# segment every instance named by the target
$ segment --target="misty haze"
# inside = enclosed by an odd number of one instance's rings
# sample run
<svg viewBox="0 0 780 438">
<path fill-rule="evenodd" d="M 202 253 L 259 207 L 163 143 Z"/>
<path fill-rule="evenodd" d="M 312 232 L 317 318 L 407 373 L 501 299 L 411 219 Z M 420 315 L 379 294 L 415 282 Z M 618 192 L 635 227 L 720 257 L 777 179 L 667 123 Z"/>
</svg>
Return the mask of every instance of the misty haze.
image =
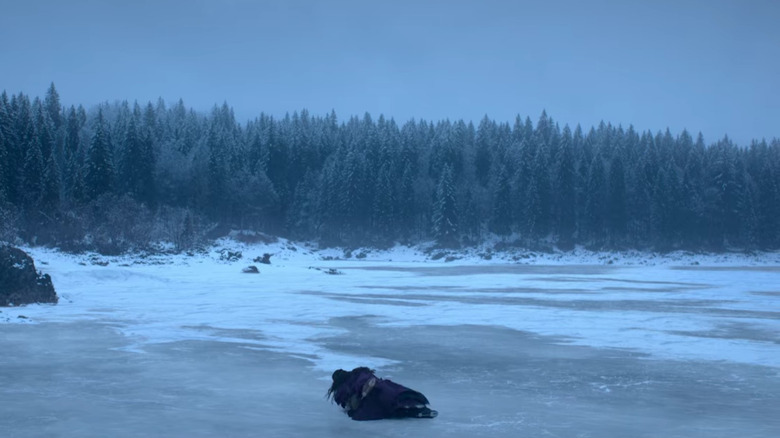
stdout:
<svg viewBox="0 0 780 438">
<path fill-rule="evenodd" d="M 124 4 L 84 2 L 4 2 L 0 19 L 0 335 L 0 435 L 11 437 L 440 437 L 780 437 L 780 198 L 780 81 L 780 7 L 774 2 L 450 2 L 283 2 L 167 0 Z M 361 367 L 422 393 L 431 406 L 389 396 L 381 378 L 350 387 L 333 372 Z M 375 402 L 385 412 L 437 412 L 436 417 L 352 421 L 354 412 Z M 337 387 L 350 392 L 343 410 L 325 392 Z"/>
</svg>

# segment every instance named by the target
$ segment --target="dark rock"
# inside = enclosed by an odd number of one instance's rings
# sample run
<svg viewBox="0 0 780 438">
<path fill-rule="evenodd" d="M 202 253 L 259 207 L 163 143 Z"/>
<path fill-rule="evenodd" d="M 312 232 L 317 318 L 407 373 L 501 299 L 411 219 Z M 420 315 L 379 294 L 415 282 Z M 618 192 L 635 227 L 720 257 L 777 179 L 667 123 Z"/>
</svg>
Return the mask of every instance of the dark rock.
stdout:
<svg viewBox="0 0 780 438">
<path fill-rule="evenodd" d="M 267 264 L 271 265 L 270 258 L 273 255 L 268 253 L 264 253 L 262 257 L 257 257 L 253 259 L 254 262 L 259 263 Z"/>
<path fill-rule="evenodd" d="M 343 275 L 343 272 L 335 268 L 331 268 L 325 269 L 326 268 L 314 267 L 311 266 L 307 269 L 312 269 L 323 272 L 323 273 L 331 275 Z"/>
<path fill-rule="evenodd" d="M 0 246 L 0 306 L 18 306 L 33 303 L 57 303 L 58 299 L 49 275 L 37 272 L 32 258 L 22 250 L 11 246 Z"/>
<path fill-rule="evenodd" d="M 103 259 L 98 256 L 93 256 L 89 258 L 91 265 L 100 266 L 108 266 L 109 264 L 108 260 Z"/>
<path fill-rule="evenodd" d="M 258 274 L 259 272 L 258 268 L 256 266 L 252 265 L 242 269 L 242 272 L 245 273 L 253 273 Z"/>
<path fill-rule="evenodd" d="M 241 251 L 231 251 L 223 248 L 220 252 L 220 261 L 234 262 L 239 260 L 243 256 Z"/>
</svg>

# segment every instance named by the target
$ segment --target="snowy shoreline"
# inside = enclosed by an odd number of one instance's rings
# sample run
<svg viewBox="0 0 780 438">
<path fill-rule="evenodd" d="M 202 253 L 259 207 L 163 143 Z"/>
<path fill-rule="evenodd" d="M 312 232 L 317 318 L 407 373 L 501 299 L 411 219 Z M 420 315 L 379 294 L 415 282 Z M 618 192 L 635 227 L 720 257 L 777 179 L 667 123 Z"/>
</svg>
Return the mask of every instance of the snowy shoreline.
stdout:
<svg viewBox="0 0 780 438">
<path fill-rule="evenodd" d="M 369 318 L 374 327 L 457 326 L 495 326 L 548 337 L 564 344 L 631 351 L 650 358 L 726 361 L 780 367 L 780 355 L 775 351 L 780 322 L 778 309 L 780 256 L 777 252 L 710 254 L 677 253 L 659 254 L 636 252 L 599 253 L 581 250 L 564 253 L 515 252 L 493 253 L 487 261 L 479 250 L 439 252 L 398 246 L 387 250 L 352 249 L 350 258 L 342 249 L 322 249 L 281 239 L 271 244 L 246 244 L 225 238 L 203 253 L 106 256 L 88 253 L 75 255 L 44 248 L 24 248 L 34 259 L 38 269 L 51 275 L 61 300 L 57 306 L 39 305 L 1 309 L 0 322 L 13 324 L 94 321 L 109 324 L 128 338 L 127 351 L 142 352 L 147 345 L 188 340 L 211 340 L 244 344 L 249 348 L 281 352 L 309 360 L 317 370 L 364 364 L 380 368 L 392 364 L 380 357 L 352 356 L 329 350 L 323 341 L 346 331 L 332 322 L 346 318 Z M 265 253 L 272 254 L 270 266 L 252 261 Z M 227 252 L 242 252 L 239 260 L 224 261 Z M 259 274 L 241 273 L 249 264 L 259 267 Z"/>
<path fill-rule="evenodd" d="M 430 242 L 414 246 L 398 245 L 385 249 L 368 247 L 348 248 L 319 248 L 316 243 L 291 241 L 279 237 L 275 243 L 245 243 L 229 238 L 222 238 L 195 252 L 173 253 L 169 244 L 158 244 L 159 252 L 141 252 L 110 256 L 89 252 L 75 254 L 62 252 L 51 248 L 22 245 L 21 248 L 32 255 L 60 254 L 88 264 L 176 264 L 206 258 L 220 261 L 220 252 L 224 250 L 242 252 L 242 258 L 224 263 L 252 264 L 254 259 L 266 253 L 272 254 L 272 264 L 281 261 L 289 263 L 350 262 L 366 262 L 463 265 L 525 264 L 530 265 L 558 265 L 673 266 L 780 266 L 780 251 L 736 251 L 714 252 L 679 250 L 667 252 L 659 252 L 639 250 L 595 251 L 580 247 L 570 250 L 537 251 L 520 248 L 497 251 L 493 249 L 494 244 L 454 249 L 438 249 Z"/>
</svg>

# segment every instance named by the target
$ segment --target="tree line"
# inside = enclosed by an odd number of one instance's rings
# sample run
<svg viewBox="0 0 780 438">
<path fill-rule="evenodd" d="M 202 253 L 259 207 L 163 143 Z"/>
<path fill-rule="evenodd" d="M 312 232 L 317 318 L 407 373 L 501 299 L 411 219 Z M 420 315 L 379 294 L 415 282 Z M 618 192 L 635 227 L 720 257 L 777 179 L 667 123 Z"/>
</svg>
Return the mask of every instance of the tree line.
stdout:
<svg viewBox="0 0 780 438">
<path fill-rule="evenodd" d="M 376 246 L 434 240 L 441 246 L 476 245 L 495 238 L 517 246 L 568 249 L 578 245 L 603 249 L 777 249 L 780 245 L 780 140 L 754 141 L 748 146 L 737 146 L 727 137 L 707 145 L 701 134 L 637 131 L 603 122 L 589 129 L 562 127 L 543 111 L 536 123 L 518 116 L 511 124 L 484 118 L 480 122 L 411 120 L 399 126 L 394 120 L 367 114 L 340 122 L 334 113 L 316 117 L 303 110 L 278 119 L 264 113 L 242 126 L 226 103 L 205 114 L 187 108 L 181 100 L 170 106 L 163 102 L 102 104 L 88 110 L 80 106 L 63 107 L 53 83 L 42 98 L 0 94 L 0 239 L 57 246 L 69 250 L 94 249 L 109 253 L 148 247 L 153 242 L 166 240 L 182 250 L 226 229 L 256 230 L 298 239 L 317 240 L 323 245 Z"/>
</svg>

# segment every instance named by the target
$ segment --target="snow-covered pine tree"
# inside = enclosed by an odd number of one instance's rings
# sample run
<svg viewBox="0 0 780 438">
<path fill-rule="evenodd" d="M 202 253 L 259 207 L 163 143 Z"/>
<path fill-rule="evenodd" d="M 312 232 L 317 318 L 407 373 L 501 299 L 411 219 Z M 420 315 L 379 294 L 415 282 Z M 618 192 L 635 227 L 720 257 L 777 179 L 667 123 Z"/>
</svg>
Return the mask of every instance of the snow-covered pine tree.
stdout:
<svg viewBox="0 0 780 438">
<path fill-rule="evenodd" d="M 23 207 L 28 210 L 38 210 L 40 201 L 43 190 L 43 185 L 42 180 L 44 164 L 40 146 L 38 139 L 34 138 L 26 147 L 22 176 L 23 200 Z"/>
<path fill-rule="evenodd" d="M 54 150 L 54 129 L 53 124 L 40 101 L 36 99 L 34 106 L 35 118 L 35 125 L 37 137 L 40 145 L 42 156 L 46 159 Z"/>
<path fill-rule="evenodd" d="M 152 112 L 151 116 L 145 116 L 142 123 L 140 106 L 136 103 L 132 112 L 125 116 L 129 119 L 123 122 L 124 130 L 122 137 L 122 145 L 119 163 L 119 179 L 118 184 L 121 191 L 128 194 L 137 201 L 149 206 L 153 205 L 155 186 L 155 157 L 153 147 L 153 131 L 155 124 L 154 109 L 151 105 L 147 105 L 147 110 Z"/>
<path fill-rule="evenodd" d="M 492 201 L 492 216 L 490 222 L 490 231 L 500 235 L 506 235 L 511 232 L 512 220 L 512 191 L 509 173 L 506 164 L 502 163 L 494 184 L 495 190 Z"/>
<path fill-rule="evenodd" d="M 617 151 L 612 159 L 609 170 L 609 178 L 607 204 L 607 218 L 610 238 L 615 242 L 620 242 L 625 236 L 627 219 L 626 212 L 626 194 L 625 169 L 623 164 L 622 151 Z"/>
<path fill-rule="evenodd" d="M 44 163 L 43 173 L 41 182 L 42 186 L 41 200 L 40 202 L 42 211 L 50 218 L 59 210 L 61 198 L 60 195 L 60 188 L 61 184 L 59 166 L 58 166 L 53 153 L 50 152 Z"/>
<path fill-rule="evenodd" d="M 602 244 L 605 236 L 606 220 L 605 214 L 606 210 L 606 199 L 607 193 L 606 172 L 602 156 L 598 152 L 591 162 L 587 185 L 583 223 L 587 238 L 593 243 Z"/>
<path fill-rule="evenodd" d="M 530 168 L 530 178 L 525 195 L 525 230 L 530 238 L 538 238 L 543 237 L 549 232 L 551 201 L 550 170 L 547 158 L 548 151 L 546 143 L 542 140 L 541 136 L 537 134 L 536 139 L 538 141 L 535 154 L 532 160 Z"/>
<path fill-rule="evenodd" d="M 74 155 L 78 153 L 81 147 L 80 143 L 80 131 L 82 127 L 79 120 L 75 107 L 71 106 L 68 112 L 66 123 L 65 143 L 64 152 L 66 162 L 71 159 Z"/>
<path fill-rule="evenodd" d="M 396 203 L 395 186 L 392 180 L 391 169 L 390 163 L 386 162 L 380 168 L 378 173 L 375 177 L 373 192 L 373 200 L 371 217 L 372 233 L 383 243 L 391 242 L 396 222 Z"/>
<path fill-rule="evenodd" d="M 102 109 L 100 109 L 97 117 L 95 129 L 86 159 L 86 169 L 84 177 L 85 193 L 86 197 L 90 200 L 94 200 L 103 194 L 108 193 L 112 190 L 114 181 L 114 169 L 111 150 L 105 121 L 103 116 Z"/>
<path fill-rule="evenodd" d="M 560 143 L 556 160 L 556 169 L 555 188 L 557 203 L 555 210 L 555 223 L 556 227 L 555 234 L 557 235 L 559 248 L 566 249 L 573 247 L 576 222 L 576 176 L 574 152 L 572 142 L 572 133 L 567 124 L 564 128 Z"/>
<path fill-rule="evenodd" d="M 455 190 L 452 170 L 449 165 L 445 165 L 440 174 L 439 182 L 437 187 L 432 216 L 434 238 L 441 247 L 456 247 L 458 244 L 458 215 L 455 197 Z"/>
<path fill-rule="evenodd" d="M 52 82 L 47 90 L 44 103 L 45 112 L 52 123 L 55 131 L 59 130 L 63 123 L 62 110 L 58 93 L 53 82 Z"/>
<path fill-rule="evenodd" d="M 11 123 L 7 108 L 7 96 L 4 91 L 0 97 L 0 205 L 6 201 L 9 182 L 7 175 L 9 174 L 9 150 L 12 136 Z"/>
<path fill-rule="evenodd" d="M 415 191 L 415 177 L 412 164 L 405 159 L 398 190 L 397 207 L 398 232 L 407 237 L 412 234 L 415 215 L 415 202 L 416 198 Z"/>
<path fill-rule="evenodd" d="M 218 220 L 228 220 L 230 213 L 228 210 L 229 196 L 227 189 L 228 173 L 228 168 L 227 145 L 225 142 L 225 135 L 222 128 L 217 121 L 213 118 L 208 134 L 207 145 L 208 160 L 207 173 L 207 194 L 208 210 L 211 217 Z"/>
<path fill-rule="evenodd" d="M 140 158 L 140 142 L 138 137 L 137 116 L 137 112 L 134 110 L 134 114 L 129 116 L 129 120 L 125 122 L 125 131 L 122 140 L 118 166 L 118 182 L 121 192 L 130 193 L 133 197 L 137 197 L 136 183 L 138 178 L 137 168 Z M 136 111 L 139 107 L 136 103 Z"/>
<path fill-rule="evenodd" d="M 479 124 L 476 135 L 474 157 L 474 166 L 475 176 L 479 184 L 483 187 L 487 185 L 490 179 L 490 172 L 493 160 L 491 148 L 495 146 L 495 122 L 490 120 L 486 115 Z"/>
<path fill-rule="evenodd" d="M 138 139 L 140 143 L 139 154 L 139 159 L 136 176 L 137 180 L 135 187 L 136 199 L 143 203 L 149 207 L 155 206 L 157 193 L 156 172 L 157 163 L 156 138 L 160 138 L 159 131 L 163 131 L 164 127 L 158 120 L 157 110 L 149 103 L 144 112 L 143 125 L 140 126 Z M 158 107 L 163 106 L 158 101 Z"/>
<path fill-rule="evenodd" d="M 755 203 L 757 222 L 755 233 L 756 242 L 760 248 L 776 247 L 780 234 L 780 179 L 776 159 L 771 153 L 766 141 L 752 143 L 749 152 L 752 165 L 751 173 L 755 186 Z"/>
</svg>

